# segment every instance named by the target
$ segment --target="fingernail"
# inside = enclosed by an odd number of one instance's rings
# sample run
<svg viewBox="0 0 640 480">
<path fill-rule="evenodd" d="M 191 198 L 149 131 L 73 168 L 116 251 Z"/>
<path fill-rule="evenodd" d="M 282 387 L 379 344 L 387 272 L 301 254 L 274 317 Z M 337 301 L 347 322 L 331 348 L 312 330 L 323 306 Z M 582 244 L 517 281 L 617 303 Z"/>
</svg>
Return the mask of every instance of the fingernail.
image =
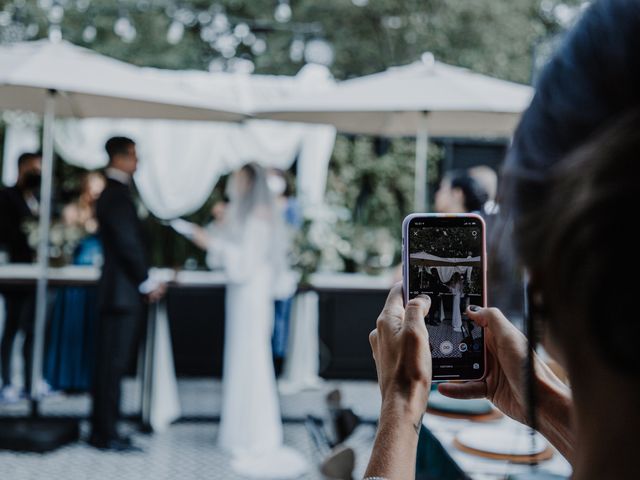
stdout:
<svg viewBox="0 0 640 480">
<path fill-rule="evenodd" d="M 480 307 L 475 305 L 468 306 L 470 307 L 468 308 L 473 312 L 478 312 L 482 309 Z"/>
<path fill-rule="evenodd" d="M 428 295 L 424 294 L 419 294 L 417 298 L 419 298 L 423 299 L 426 303 L 426 304 L 430 305 L 431 303 L 431 299 Z"/>
</svg>

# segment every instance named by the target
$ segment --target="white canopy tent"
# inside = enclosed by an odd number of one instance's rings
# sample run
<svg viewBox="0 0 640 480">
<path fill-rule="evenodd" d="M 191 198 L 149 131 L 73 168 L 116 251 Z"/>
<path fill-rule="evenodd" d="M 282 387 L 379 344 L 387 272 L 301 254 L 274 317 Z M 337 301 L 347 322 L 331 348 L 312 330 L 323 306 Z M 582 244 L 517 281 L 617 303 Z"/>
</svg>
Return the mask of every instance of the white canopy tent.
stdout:
<svg viewBox="0 0 640 480">
<path fill-rule="evenodd" d="M 470 282 L 472 269 L 481 266 L 482 261 L 480 256 L 463 258 L 449 258 L 441 257 L 425 252 L 418 252 L 410 254 L 411 265 L 416 265 L 422 271 L 430 270 L 432 267 L 436 269 L 441 282 L 446 283 L 450 281 L 455 272 L 467 277 Z"/>
<path fill-rule="evenodd" d="M 297 160 L 297 196 L 304 205 L 315 205 L 323 201 L 328 166 L 335 137 L 333 126 L 301 124 L 261 120 L 230 123 L 171 120 L 90 118 L 56 120 L 54 149 L 68 163 L 90 170 L 104 167 L 107 161 L 103 143 L 112 135 L 125 135 L 135 139 L 141 160 L 136 175 L 136 185 L 144 203 L 156 217 L 168 219 L 191 213 L 206 201 L 219 177 L 236 169 L 249 161 L 286 170 Z M 225 92 L 225 97 L 248 110 L 257 98 L 269 98 L 274 102 L 302 92 L 325 88 L 334 82 L 327 68 L 317 65 L 307 65 L 295 76 L 255 75 L 190 71 L 165 71 L 145 69 L 146 74 L 170 78 L 196 92 Z M 16 115 L 10 115 L 4 147 L 3 183 L 13 184 L 17 171 L 16 160 L 19 153 L 38 148 L 38 134 L 34 122 Z"/>
<path fill-rule="evenodd" d="M 462 258 L 447 258 L 441 257 L 425 252 L 418 252 L 410 254 L 411 262 L 431 266 L 481 266 L 481 256 Z"/>
<path fill-rule="evenodd" d="M 435 61 L 431 54 L 424 54 L 422 60 L 402 67 L 394 67 L 382 72 L 342 82 L 332 89 L 324 92 L 296 97 L 278 104 L 262 103 L 255 112 L 258 117 L 299 122 L 333 124 L 340 132 L 386 136 L 416 136 L 415 209 L 420 211 L 425 209 L 427 175 L 426 167 L 428 135 L 443 136 L 510 136 L 516 125 L 521 113 L 527 106 L 534 92 L 530 87 L 490 77 Z"/>
<path fill-rule="evenodd" d="M 199 90 L 191 83 L 183 82 L 169 72 L 164 75 L 157 69 L 144 68 L 125 63 L 64 41 L 59 42 L 39 41 L 0 45 L 0 108 L 12 110 L 22 110 L 44 114 L 51 90 L 57 92 L 52 102 L 57 117 L 68 117 L 139 118 L 220 121 L 239 121 L 248 118 L 248 114 L 224 92 Z"/>
<path fill-rule="evenodd" d="M 37 282 L 33 372 L 30 390 L 33 397 L 39 395 L 36 386 L 41 381 L 45 325 L 49 235 L 53 165 L 54 121 L 56 116 L 160 118 L 186 120 L 235 121 L 244 119 L 247 115 L 240 109 L 235 109 L 223 98 L 193 91 L 170 78 L 166 79 L 148 75 L 145 69 L 126 64 L 65 42 L 38 41 L 0 46 L 0 109 L 18 109 L 44 114 L 43 162 L 39 227 L 38 264 L 39 277 Z M 37 398 L 32 406 L 37 407 Z"/>
</svg>

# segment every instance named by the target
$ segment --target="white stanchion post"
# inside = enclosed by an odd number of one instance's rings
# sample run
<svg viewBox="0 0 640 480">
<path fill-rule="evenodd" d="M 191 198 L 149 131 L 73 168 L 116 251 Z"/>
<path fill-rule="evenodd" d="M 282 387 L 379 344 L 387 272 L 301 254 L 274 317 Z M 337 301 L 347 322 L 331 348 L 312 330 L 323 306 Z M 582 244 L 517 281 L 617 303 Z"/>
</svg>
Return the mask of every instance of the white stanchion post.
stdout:
<svg viewBox="0 0 640 480">
<path fill-rule="evenodd" d="M 427 183 L 428 145 L 427 112 L 422 112 L 417 131 L 416 138 L 415 176 L 414 199 L 414 210 L 417 212 L 424 212 L 426 208 L 427 197 L 428 193 Z"/>
<path fill-rule="evenodd" d="M 283 374 L 279 383 L 279 391 L 285 394 L 294 393 L 307 388 L 317 388 L 323 382 L 319 375 L 319 298 L 317 292 L 313 291 L 300 292 L 294 299 L 290 321 L 290 334 L 288 351 L 283 370 Z"/>
<path fill-rule="evenodd" d="M 44 349 L 44 342 L 47 308 L 47 296 L 49 256 L 49 238 L 52 192 L 53 170 L 53 129 L 55 117 L 55 97 L 57 93 L 53 90 L 49 90 L 45 102 L 43 141 L 42 173 L 40 191 L 39 232 L 38 253 L 38 277 L 37 281 L 34 338 L 32 357 L 31 385 L 29 385 L 29 390 L 32 401 L 32 413 L 37 414 L 37 404 L 41 394 L 39 390 L 42 380 Z"/>
</svg>

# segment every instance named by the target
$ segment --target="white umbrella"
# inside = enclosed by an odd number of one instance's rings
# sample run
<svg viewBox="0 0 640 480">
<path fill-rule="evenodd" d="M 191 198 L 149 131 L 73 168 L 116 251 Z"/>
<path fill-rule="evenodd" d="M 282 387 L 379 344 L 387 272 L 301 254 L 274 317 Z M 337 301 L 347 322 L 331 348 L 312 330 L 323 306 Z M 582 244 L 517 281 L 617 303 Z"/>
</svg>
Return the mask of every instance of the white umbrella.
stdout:
<svg viewBox="0 0 640 480">
<path fill-rule="evenodd" d="M 54 106 L 56 117 L 71 117 L 142 118 L 186 120 L 240 121 L 248 117 L 225 92 L 214 92 L 195 89 L 192 82 L 180 81 L 172 71 L 164 76 L 162 70 L 134 66 L 64 41 L 54 43 L 47 40 L 0 45 L 0 108 L 45 113 L 46 98 L 51 90 L 56 91 Z"/>
<path fill-rule="evenodd" d="M 422 60 L 402 67 L 394 67 L 382 72 L 342 82 L 332 89 L 312 95 L 296 97 L 276 105 L 261 105 L 255 113 L 259 117 L 290 121 L 333 124 L 341 132 L 387 136 L 417 136 L 415 210 L 424 210 L 426 195 L 426 167 L 428 134 L 439 136 L 510 136 L 516 125 L 522 111 L 527 107 L 533 92 L 530 87 L 490 77 L 435 61 L 432 55 L 424 54 Z"/>
<path fill-rule="evenodd" d="M 149 118 L 189 120 L 238 121 L 246 118 L 245 113 L 222 97 L 217 98 L 210 92 L 196 91 L 173 78 L 163 78 L 155 69 L 151 75 L 149 70 L 131 65 L 64 42 L 53 43 L 43 39 L 39 41 L 0 45 L 0 108 L 32 111 L 44 114 L 43 158 L 39 228 L 38 263 L 39 277 L 37 282 L 33 374 L 30 389 L 32 395 L 37 395 L 36 386 L 41 378 L 45 320 L 48 258 L 48 235 L 50 223 L 51 193 L 53 170 L 53 124 L 55 116 Z"/>
</svg>

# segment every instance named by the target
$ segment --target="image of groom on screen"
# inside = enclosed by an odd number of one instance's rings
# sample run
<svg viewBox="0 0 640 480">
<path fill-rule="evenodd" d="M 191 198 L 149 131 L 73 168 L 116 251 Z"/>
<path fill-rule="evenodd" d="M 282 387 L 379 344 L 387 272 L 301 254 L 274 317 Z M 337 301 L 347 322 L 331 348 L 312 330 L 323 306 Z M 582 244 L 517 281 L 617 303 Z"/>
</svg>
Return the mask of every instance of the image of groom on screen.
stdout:
<svg viewBox="0 0 640 480">
<path fill-rule="evenodd" d="M 150 278 L 142 225 L 138 217 L 131 191 L 132 177 L 136 170 L 138 161 L 135 142 L 127 137 L 113 137 L 107 141 L 105 147 L 109 157 L 109 163 L 105 172 L 107 180 L 106 186 L 96 204 L 96 213 L 99 226 L 99 234 L 104 250 L 104 262 L 98 289 L 98 300 L 99 316 L 96 343 L 96 365 L 92 395 L 93 402 L 92 427 L 89 443 L 99 449 L 119 451 L 140 451 L 132 443 L 130 439 L 119 434 L 117 428 L 120 409 L 121 381 L 133 359 L 143 330 L 145 302 L 155 302 L 163 296 L 166 286 Z"/>
</svg>

